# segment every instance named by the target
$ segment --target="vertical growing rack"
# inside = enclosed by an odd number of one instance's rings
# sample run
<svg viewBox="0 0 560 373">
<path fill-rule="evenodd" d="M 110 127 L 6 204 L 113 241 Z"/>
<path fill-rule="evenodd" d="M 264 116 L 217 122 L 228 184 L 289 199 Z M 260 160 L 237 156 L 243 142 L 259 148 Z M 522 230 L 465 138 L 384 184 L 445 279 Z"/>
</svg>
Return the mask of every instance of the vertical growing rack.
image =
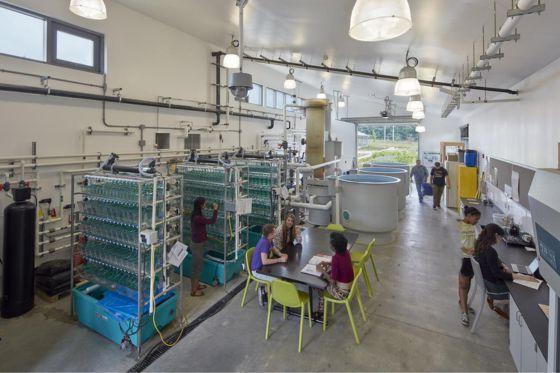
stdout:
<svg viewBox="0 0 560 373">
<path fill-rule="evenodd" d="M 72 176 L 72 215 L 71 234 L 78 232 L 77 227 L 79 222 L 79 243 L 72 252 L 71 260 L 72 268 L 71 284 L 73 289 L 77 278 L 89 281 L 89 289 L 102 288 L 135 301 L 137 306 L 136 313 L 129 323 L 127 332 L 134 336 L 137 353 L 141 354 L 142 343 L 148 336 L 143 334 L 143 329 L 147 324 L 151 329 L 151 317 L 156 324 L 155 310 L 159 302 L 163 302 L 172 296 L 178 299 L 181 306 L 182 276 L 174 276 L 167 256 L 174 243 L 181 241 L 182 221 L 182 179 L 177 176 L 162 177 L 158 176 L 149 177 L 117 175 L 104 172 L 83 175 L 77 191 L 75 176 Z M 105 330 L 99 330 L 85 322 L 86 325 L 109 337 L 113 332 Z M 73 291 L 72 313 L 77 301 Z M 82 320 L 78 307 L 78 319 Z"/>
<path fill-rule="evenodd" d="M 210 209 L 213 203 L 218 204 L 219 208 L 217 223 L 207 226 L 208 241 L 206 243 L 207 259 L 220 264 L 219 270 L 223 271 L 219 276 L 225 288 L 229 277 L 232 273 L 228 273 L 228 264 L 238 262 L 240 257 L 240 251 L 247 246 L 248 238 L 248 222 L 247 215 L 251 210 L 251 201 L 247 197 L 247 185 L 249 181 L 249 172 L 247 167 L 242 165 L 216 164 L 206 164 L 189 163 L 176 167 L 183 178 L 183 188 L 184 214 L 183 233 L 185 242 L 190 242 L 191 230 L 190 221 L 194 200 L 198 197 L 203 197 L 206 201 L 207 209 Z"/>
</svg>

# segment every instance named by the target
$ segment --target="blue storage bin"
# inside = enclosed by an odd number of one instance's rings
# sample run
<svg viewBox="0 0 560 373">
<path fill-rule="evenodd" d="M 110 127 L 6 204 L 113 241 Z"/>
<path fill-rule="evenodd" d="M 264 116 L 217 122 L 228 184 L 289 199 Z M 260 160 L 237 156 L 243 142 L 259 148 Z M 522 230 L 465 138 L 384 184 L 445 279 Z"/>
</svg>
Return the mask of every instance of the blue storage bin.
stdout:
<svg viewBox="0 0 560 373">
<path fill-rule="evenodd" d="M 205 284 L 213 286 L 216 278 L 217 263 L 209 259 L 205 258 L 202 272 L 200 277 L 200 281 Z M 192 255 L 188 255 L 184 260 L 182 264 L 183 270 L 183 276 L 190 278 L 192 273 Z M 177 274 L 179 272 L 177 268 L 176 270 Z"/>
<path fill-rule="evenodd" d="M 133 345 L 138 347 L 138 339 L 137 335 L 138 323 L 136 315 L 128 312 L 126 307 L 120 307 L 117 312 L 116 307 L 106 307 L 103 303 L 109 298 L 115 300 L 122 296 L 115 294 L 106 288 L 90 283 L 72 289 L 72 298 L 75 311 L 78 317 L 79 322 L 109 339 L 119 345 L 127 333 Z M 160 299 L 157 306 L 156 319 L 156 324 L 160 330 L 173 321 L 176 316 L 176 307 L 178 299 L 178 295 L 174 292 L 170 292 L 168 296 Z M 141 331 L 142 337 L 142 343 L 156 334 L 152 319 L 153 315 L 148 315 L 148 309 L 144 308 L 143 323 Z M 116 302 L 110 302 L 109 303 L 116 304 Z M 122 305 L 122 301 L 117 303 Z"/>
<path fill-rule="evenodd" d="M 467 150 L 465 153 L 465 166 L 470 167 L 476 167 L 477 165 L 477 157 L 478 159 L 477 151 L 473 150 Z"/>
<path fill-rule="evenodd" d="M 226 272 L 227 279 L 224 280 L 224 263 L 219 262 L 215 264 L 217 264 L 216 277 L 219 284 L 223 285 L 226 281 L 230 281 L 233 277 L 240 273 L 242 269 L 242 264 L 244 263 L 246 250 L 242 249 L 243 250 L 239 250 L 237 260 L 233 261 L 226 262 Z"/>
<path fill-rule="evenodd" d="M 434 195 L 433 194 L 433 192 L 431 184 L 427 183 L 423 183 L 421 186 L 423 195 L 430 196 Z"/>
</svg>

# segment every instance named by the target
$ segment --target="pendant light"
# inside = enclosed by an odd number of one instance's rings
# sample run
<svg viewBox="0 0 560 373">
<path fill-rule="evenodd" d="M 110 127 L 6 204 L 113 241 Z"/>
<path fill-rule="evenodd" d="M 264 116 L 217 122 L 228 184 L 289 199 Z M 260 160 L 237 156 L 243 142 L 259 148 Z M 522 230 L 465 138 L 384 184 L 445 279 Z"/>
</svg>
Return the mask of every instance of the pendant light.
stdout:
<svg viewBox="0 0 560 373">
<path fill-rule="evenodd" d="M 338 97 L 337 104 L 338 108 L 344 108 L 346 105 L 346 103 L 344 95 L 341 93 Z"/>
<path fill-rule="evenodd" d="M 320 91 L 319 92 L 316 96 L 317 99 L 327 99 L 327 96 L 325 92 L 323 83 L 321 83 Z"/>
<path fill-rule="evenodd" d="M 422 111 L 424 110 L 424 106 L 421 100 L 421 96 L 419 95 L 413 95 L 415 96 L 411 96 L 409 102 L 408 102 L 406 107 L 406 111 L 413 112 L 418 111 Z"/>
<path fill-rule="evenodd" d="M 295 78 L 293 74 L 294 73 L 294 69 L 292 68 L 290 68 L 283 85 L 285 89 L 295 89 L 297 85 Z"/>
<path fill-rule="evenodd" d="M 406 61 L 406 65 L 400 70 L 399 74 L 399 78 L 395 86 L 394 93 L 397 96 L 412 96 L 421 94 L 421 89 L 420 84 L 417 78 L 417 73 L 415 68 L 418 63 L 418 59 L 415 57 L 408 57 L 408 52 L 407 50 Z"/>
<path fill-rule="evenodd" d="M 415 119 L 420 120 L 425 118 L 425 114 L 424 111 L 414 111 L 412 115 L 412 118 Z"/>
<path fill-rule="evenodd" d="M 356 40 L 365 41 L 379 41 L 391 39 L 400 36 L 412 28 L 412 22 L 410 8 L 407 0 L 357 0 L 353 8 L 350 22 L 349 35 Z"/>
<path fill-rule="evenodd" d="M 106 7 L 103 0 L 71 0 L 70 3 L 69 10 L 73 13 L 77 15 L 88 19 L 99 20 L 104 20 L 107 18 L 107 14 Z"/>
<path fill-rule="evenodd" d="M 226 50 L 226 54 L 223 60 L 223 67 L 230 69 L 236 69 L 240 67 L 240 61 L 238 49 L 239 45 L 239 41 L 234 39 L 232 34 L 232 40 L 230 44 Z"/>
<path fill-rule="evenodd" d="M 426 131 L 426 127 L 422 125 L 418 125 L 415 127 L 415 131 L 418 133 L 424 133 Z"/>
</svg>

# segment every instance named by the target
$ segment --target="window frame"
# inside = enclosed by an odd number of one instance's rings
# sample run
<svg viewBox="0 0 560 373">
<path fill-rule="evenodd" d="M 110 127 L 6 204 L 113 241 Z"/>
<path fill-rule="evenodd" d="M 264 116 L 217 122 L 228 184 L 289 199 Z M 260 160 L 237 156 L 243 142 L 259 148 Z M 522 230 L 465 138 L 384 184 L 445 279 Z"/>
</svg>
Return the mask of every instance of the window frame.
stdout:
<svg viewBox="0 0 560 373">
<path fill-rule="evenodd" d="M 277 90 L 274 89 L 269 87 L 266 87 L 265 96 L 264 94 L 265 101 L 264 106 L 271 109 L 276 109 L 276 102 L 277 94 Z M 273 101 L 272 106 L 269 106 L 268 101 L 268 93 L 269 91 L 272 92 L 273 96 Z"/>
<path fill-rule="evenodd" d="M 104 34 L 100 33 L 56 19 L 40 13 L 24 8 L 10 4 L 0 0 L 0 7 L 32 17 L 42 19 L 46 24 L 44 44 L 45 50 L 45 61 L 0 52 L 1 55 L 24 60 L 36 62 L 86 71 L 98 74 L 103 74 L 105 70 L 105 38 Z M 56 50 L 57 42 L 56 37 L 57 31 L 64 32 L 79 37 L 92 40 L 94 44 L 93 46 L 94 50 L 93 66 L 89 66 L 64 60 L 60 60 L 56 58 Z"/>
<path fill-rule="evenodd" d="M 260 89 L 259 102 L 257 103 L 251 102 L 248 96 L 248 103 L 252 105 L 261 106 L 265 105 L 264 104 L 263 95 L 264 91 L 264 87 L 262 84 L 254 83 L 253 82 L 253 86 L 257 86 L 261 88 Z M 254 90 L 254 87 L 253 88 Z"/>
</svg>

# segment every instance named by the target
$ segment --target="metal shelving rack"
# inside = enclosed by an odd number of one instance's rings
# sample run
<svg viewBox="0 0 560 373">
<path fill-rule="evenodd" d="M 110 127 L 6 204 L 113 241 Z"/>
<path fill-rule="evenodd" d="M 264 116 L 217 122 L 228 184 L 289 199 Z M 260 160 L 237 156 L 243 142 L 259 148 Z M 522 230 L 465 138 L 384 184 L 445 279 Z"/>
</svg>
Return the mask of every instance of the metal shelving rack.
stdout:
<svg viewBox="0 0 560 373">
<path fill-rule="evenodd" d="M 237 261 L 239 257 L 239 251 L 247 246 L 248 238 L 248 224 L 247 211 L 250 211 L 251 203 L 246 194 L 249 177 L 248 167 L 242 165 L 191 163 L 177 166 L 178 171 L 183 177 L 183 186 L 184 214 L 183 233 L 185 242 L 190 241 L 190 218 L 194 201 L 198 197 L 205 197 L 207 209 L 211 209 L 212 203 L 220 205 L 216 224 L 207 226 L 208 239 L 206 248 L 208 252 L 207 258 L 216 262 L 223 263 L 224 279 L 224 289 L 227 284 L 227 263 Z M 210 216 L 210 211 L 206 214 Z"/>
<path fill-rule="evenodd" d="M 176 175 L 164 177 L 160 176 L 147 177 L 118 175 L 102 171 L 95 173 L 83 175 L 80 182 L 76 183 L 76 175 L 72 175 L 71 194 L 71 245 L 77 247 L 72 251 L 71 260 L 72 270 L 71 287 L 74 288 L 76 278 L 84 279 L 128 297 L 137 300 L 137 353 L 139 358 L 142 347 L 142 332 L 143 318 L 147 319 L 153 314 L 157 300 L 174 289 L 178 290 L 179 313 L 182 317 L 182 267 L 178 277 L 173 275 L 172 265 L 167 261 L 167 254 L 176 242 L 181 240 L 182 225 L 183 183 L 182 178 Z M 146 233 L 151 230 L 156 232 L 155 240 L 148 244 L 144 238 Z M 74 233 L 79 233 L 79 245 L 74 245 Z M 77 258 L 83 262 L 77 266 L 74 262 Z M 143 315 L 145 306 L 149 306 L 147 315 Z M 74 313 L 72 301 L 71 312 Z"/>
<path fill-rule="evenodd" d="M 248 195 L 252 199 L 253 205 L 252 212 L 249 216 L 249 223 L 250 227 L 261 226 L 265 224 L 272 224 L 279 225 L 281 220 L 281 209 L 282 207 L 279 192 L 284 184 L 282 176 L 282 169 L 284 162 L 283 160 L 240 160 L 235 163 L 248 167 L 249 172 Z"/>
</svg>

